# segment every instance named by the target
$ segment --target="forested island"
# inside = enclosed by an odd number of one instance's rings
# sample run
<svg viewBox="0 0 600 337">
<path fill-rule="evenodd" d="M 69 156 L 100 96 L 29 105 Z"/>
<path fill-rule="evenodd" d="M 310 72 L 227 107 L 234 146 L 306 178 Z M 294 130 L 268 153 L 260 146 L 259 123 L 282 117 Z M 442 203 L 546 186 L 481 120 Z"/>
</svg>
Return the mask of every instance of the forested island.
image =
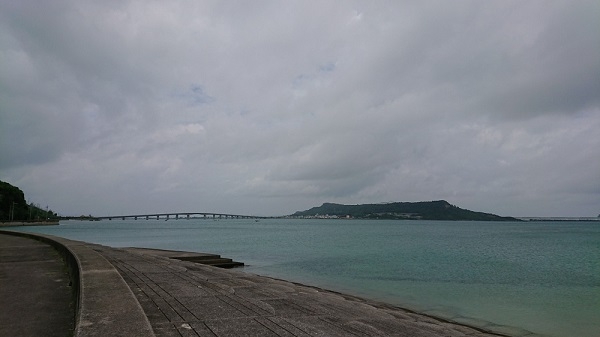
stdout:
<svg viewBox="0 0 600 337">
<path fill-rule="evenodd" d="M 48 209 L 44 210 L 40 206 L 33 203 L 27 203 L 23 191 L 19 188 L 1 180 L 0 183 L 0 222 L 6 223 L 13 222 L 41 222 L 52 221 L 56 222 L 58 218 L 57 214 Z"/>
<path fill-rule="evenodd" d="M 463 209 L 451 204 L 444 200 L 436 201 L 412 202 L 397 202 L 373 204 L 348 205 L 331 203 L 325 203 L 320 206 L 303 211 L 299 211 L 291 215 L 291 217 L 314 218 L 348 218 L 371 219 L 409 219 L 416 220 L 459 220 L 482 221 L 520 221 L 512 217 L 505 217 L 487 213 L 479 212 Z"/>
</svg>

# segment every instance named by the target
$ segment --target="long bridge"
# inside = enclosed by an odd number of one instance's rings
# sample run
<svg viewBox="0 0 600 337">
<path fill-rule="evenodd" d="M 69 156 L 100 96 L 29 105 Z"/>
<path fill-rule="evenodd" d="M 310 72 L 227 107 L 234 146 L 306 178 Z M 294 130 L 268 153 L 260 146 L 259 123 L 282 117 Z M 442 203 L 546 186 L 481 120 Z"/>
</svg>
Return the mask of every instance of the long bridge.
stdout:
<svg viewBox="0 0 600 337">
<path fill-rule="evenodd" d="M 177 220 L 182 219 L 190 219 L 194 218 L 209 219 L 265 219 L 270 217 L 259 216 L 245 215 L 204 212 L 180 212 L 176 213 L 159 213 L 145 214 L 123 215 L 101 216 L 93 216 L 89 218 L 92 220 L 111 220 L 115 219 L 122 220 L 131 219 L 135 220 L 142 219 L 148 220 L 153 219 L 159 220 L 160 219 L 168 220 L 173 219 Z"/>
</svg>

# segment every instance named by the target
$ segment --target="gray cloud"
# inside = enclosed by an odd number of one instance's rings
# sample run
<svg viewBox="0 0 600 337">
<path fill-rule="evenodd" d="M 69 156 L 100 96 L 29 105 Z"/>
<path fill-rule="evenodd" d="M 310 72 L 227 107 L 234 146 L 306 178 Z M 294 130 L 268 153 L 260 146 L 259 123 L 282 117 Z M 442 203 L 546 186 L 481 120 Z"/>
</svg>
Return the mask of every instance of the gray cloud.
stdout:
<svg viewBox="0 0 600 337">
<path fill-rule="evenodd" d="M 368 2 L 306 4 L 260 2 L 251 4 L 214 2 L 60 1 L 38 3 L 0 1 L 0 178 L 21 186 L 32 201 L 52 203 L 61 213 L 110 213 L 169 210 L 199 210 L 281 215 L 328 201 L 349 203 L 446 199 L 459 206 L 508 215 L 597 215 L 600 202 L 599 178 L 600 76 L 599 5 L 594 1 L 475 1 L 379 4 Z"/>
</svg>

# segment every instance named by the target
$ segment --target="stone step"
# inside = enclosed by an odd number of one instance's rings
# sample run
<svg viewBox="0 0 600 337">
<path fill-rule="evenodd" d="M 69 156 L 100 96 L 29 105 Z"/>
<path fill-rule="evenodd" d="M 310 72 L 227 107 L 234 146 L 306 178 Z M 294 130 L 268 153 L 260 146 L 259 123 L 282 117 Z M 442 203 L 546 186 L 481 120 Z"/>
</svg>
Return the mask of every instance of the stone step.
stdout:
<svg viewBox="0 0 600 337">
<path fill-rule="evenodd" d="M 214 254 L 190 252 L 157 249 L 143 248 L 126 248 L 127 251 L 164 257 L 207 265 L 223 268 L 231 268 L 244 266 L 244 263 L 234 261 L 228 258 L 222 258 L 219 254 Z"/>
<path fill-rule="evenodd" d="M 221 268 L 230 269 L 230 268 L 243 267 L 244 265 L 244 263 L 235 261 L 233 261 L 230 259 L 225 259 L 231 261 L 216 262 L 208 264 L 209 263 L 204 263 L 202 264 L 209 265 Z"/>
</svg>

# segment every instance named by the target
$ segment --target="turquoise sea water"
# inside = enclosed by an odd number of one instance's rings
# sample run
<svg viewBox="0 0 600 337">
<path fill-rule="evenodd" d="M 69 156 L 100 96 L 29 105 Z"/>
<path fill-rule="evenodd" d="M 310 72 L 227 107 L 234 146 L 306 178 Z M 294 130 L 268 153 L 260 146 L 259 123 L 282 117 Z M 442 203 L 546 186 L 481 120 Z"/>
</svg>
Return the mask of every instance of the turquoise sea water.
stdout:
<svg viewBox="0 0 600 337">
<path fill-rule="evenodd" d="M 67 221 L 58 226 L 16 228 L 25 231 L 39 232 L 117 247 L 134 246 L 216 253 L 246 263 L 245 271 L 289 280 L 362 296 L 473 325 L 478 325 L 516 336 L 523 336 L 532 333 L 549 336 L 600 336 L 600 222 L 479 222 L 269 219 L 258 222 L 251 220 L 191 220 L 142 220 L 89 222 Z"/>
</svg>

